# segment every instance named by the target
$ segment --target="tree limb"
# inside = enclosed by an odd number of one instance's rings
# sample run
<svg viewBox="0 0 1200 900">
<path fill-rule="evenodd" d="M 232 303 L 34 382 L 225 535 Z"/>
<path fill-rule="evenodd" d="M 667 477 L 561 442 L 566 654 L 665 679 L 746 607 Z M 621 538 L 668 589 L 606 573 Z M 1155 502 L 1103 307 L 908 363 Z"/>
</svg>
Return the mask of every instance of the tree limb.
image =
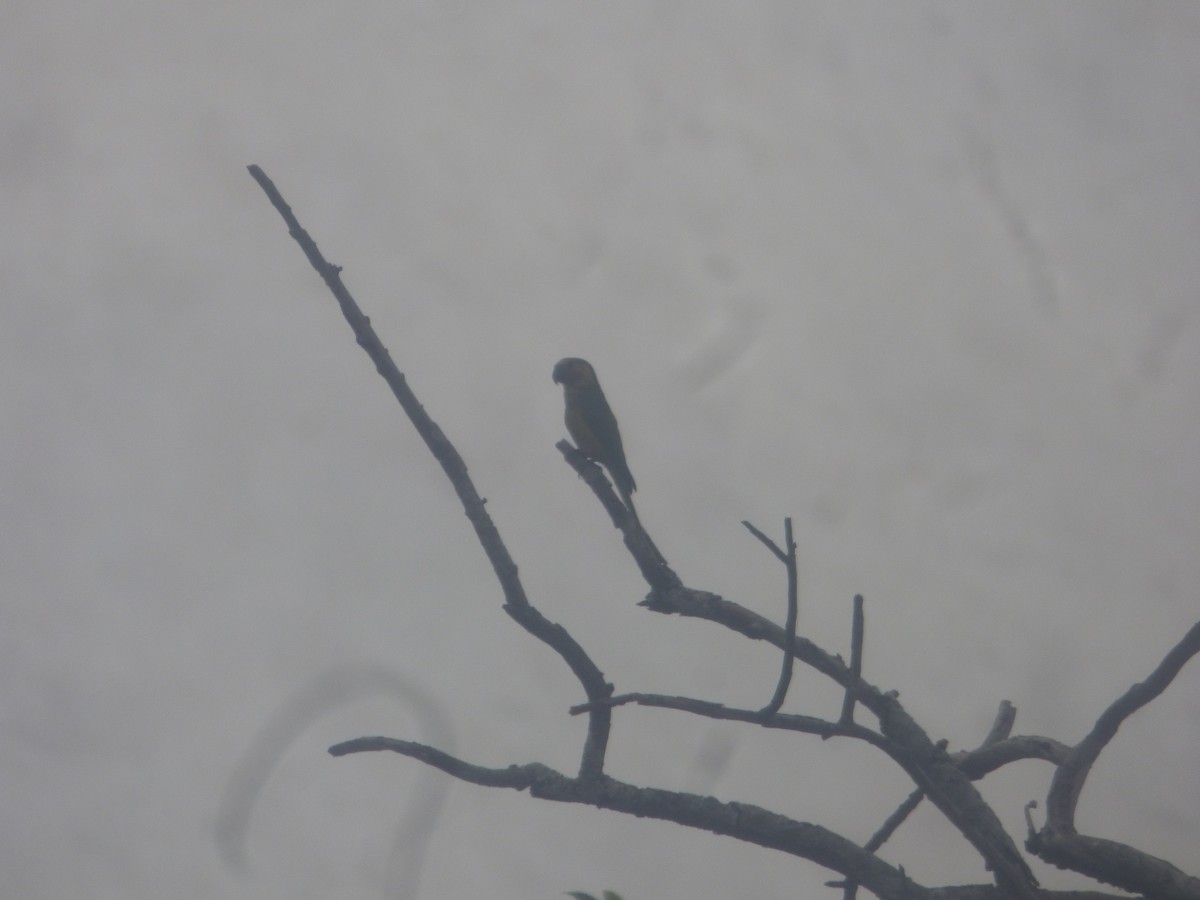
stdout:
<svg viewBox="0 0 1200 900">
<path fill-rule="evenodd" d="M 851 658 L 849 677 L 845 690 L 842 709 L 839 721 L 849 723 L 853 721 L 857 688 L 861 677 L 865 627 L 864 598 L 860 593 L 853 598 L 852 617 Z"/>
<path fill-rule="evenodd" d="M 784 701 L 792 679 L 794 660 L 794 651 L 798 613 L 798 583 L 797 548 L 793 536 L 792 518 L 786 517 L 784 521 L 785 541 L 786 550 L 781 549 L 766 535 L 746 520 L 741 523 L 785 565 L 787 581 L 785 639 L 781 672 L 771 700 L 759 713 L 762 718 L 767 721 L 778 712 Z"/>
<path fill-rule="evenodd" d="M 580 682 L 589 701 L 611 696 L 613 688 L 584 650 L 563 627 L 546 619 L 528 600 L 517 569 L 456 448 L 421 405 L 340 277 L 340 267 L 328 263 L 272 182 L 257 165 L 247 168 L 285 221 L 291 234 L 335 297 L 360 346 L 366 352 L 449 479 L 502 588 L 505 600 L 504 610 L 527 631 L 556 650 Z M 589 715 L 588 733 L 582 753 L 580 774 L 596 776 L 602 773 L 611 722 L 611 710 L 599 704 Z"/>
<path fill-rule="evenodd" d="M 857 683 L 858 700 L 880 720 L 880 732 L 891 740 L 892 756 L 968 841 L 975 847 L 998 880 L 999 886 L 1016 897 L 1027 898 L 1035 897 L 1036 879 L 992 809 L 942 749 L 938 749 L 897 700 L 861 678 Z M 668 591 L 652 591 L 641 604 L 657 612 L 676 613 L 716 622 L 754 639 L 767 641 L 782 650 L 786 637 L 783 629 L 761 616 L 709 592 L 682 588 Z M 795 656 L 845 687 L 852 682 L 852 672 L 839 657 L 831 656 L 809 640 L 796 637 Z"/>
<path fill-rule="evenodd" d="M 329 751 L 335 757 L 358 752 L 387 750 L 418 759 L 462 780 L 485 786 L 528 790 L 534 798 L 584 804 L 698 828 L 801 857 L 841 873 L 853 872 L 857 881 L 882 897 L 920 900 L 929 890 L 911 881 L 903 872 L 843 837 L 819 825 L 794 820 L 751 804 L 718 801 L 714 798 L 653 788 L 638 787 L 604 776 L 586 779 L 568 777 L 540 763 L 493 769 L 472 765 L 428 745 L 382 737 L 367 737 L 332 746 Z"/>
<path fill-rule="evenodd" d="M 1075 811 L 1081 791 L 1095 761 L 1128 717 L 1161 694 L 1173 681 L 1184 665 L 1200 651 L 1200 625 L 1198 621 L 1144 681 L 1134 685 L 1102 712 L 1090 733 L 1068 752 L 1055 773 L 1047 800 L 1047 820 L 1041 831 L 1029 835 L 1025 847 L 1047 862 L 1085 874 L 1109 884 L 1161 900 L 1200 900 L 1200 879 L 1186 874 L 1170 863 L 1129 846 L 1112 841 L 1078 834 L 1074 822 Z"/>
<path fill-rule="evenodd" d="M 1128 717 L 1162 693 L 1168 687 L 1185 664 L 1200 651 L 1200 622 L 1197 622 L 1145 680 L 1132 686 L 1100 715 L 1090 733 L 1072 749 L 1068 757 L 1059 767 L 1054 777 L 1047 800 L 1047 829 L 1056 832 L 1070 833 L 1074 831 L 1074 813 L 1081 792 L 1092 765 Z"/>
</svg>

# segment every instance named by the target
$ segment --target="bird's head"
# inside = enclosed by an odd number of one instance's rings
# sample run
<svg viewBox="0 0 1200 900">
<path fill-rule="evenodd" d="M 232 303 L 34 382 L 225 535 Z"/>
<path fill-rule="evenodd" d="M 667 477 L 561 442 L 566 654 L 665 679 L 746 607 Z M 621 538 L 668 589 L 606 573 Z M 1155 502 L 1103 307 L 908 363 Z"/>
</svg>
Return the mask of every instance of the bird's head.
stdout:
<svg viewBox="0 0 1200 900">
<path fill-rule="evenodd" d="M 578 358 L 563 358 L 555 366 L 552 373 L 553 381 L 560 384 L 569 389 L 583 387 L 597 382 L 594 369 L 588 361 Z"/>
</svg>

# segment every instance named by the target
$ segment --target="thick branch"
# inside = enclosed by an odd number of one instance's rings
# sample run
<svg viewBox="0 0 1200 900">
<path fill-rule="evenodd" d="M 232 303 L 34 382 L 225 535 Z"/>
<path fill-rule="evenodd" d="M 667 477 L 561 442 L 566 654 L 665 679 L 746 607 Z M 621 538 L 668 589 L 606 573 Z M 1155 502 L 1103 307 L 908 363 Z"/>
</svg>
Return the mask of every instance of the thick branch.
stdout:
<svg viewBox="0 0 1200 900">
<path fill-rule="evenodd" d="M 1026 843 L 1027 848 L 1043 860 L 1059 867 L 1084 874 L 1099 881 L 1157 900 L 1198 900 L 1200 896 L 1200 879 L 1187 875 L 1171 863 L 1124 844 L 1101 838 L 1076 834 L 1048 834 L 1044 832 L 1030 836 Z"/>
<path fill-rule="evenodd" d="M 1017 735 L 964 753 L 952 754 L 952 758 L 958 767 L 972 780 L 977 780 L 1009 763 L 1027 759 L 1039 759 L 1058 764 L 1065 759 L 1070 749 L 1067 745 L 1050 738 L 1033 735 Z"/>
<path fill-rule="evenodd" d="M 943 749 L 937 748 L 892 694 L 886 694 L 865 680 L 858 679 L 856 689 L 859 702 L 879 718 L 881 732 L 890 739 L 891 755 L 905 770 L 917 786 L 925 790 L 928 797 L 980 853 L 997 878 L 999 886 L 1016 897 L 1029 898 L 1035 896 L 1036 880 L 992 809 L 987 805 L 965 774 L 957 768 Z M 782 649 L 787 639 L 784 629 L 751 611 L 711 593 L 681 588 L 664 591 L 652 590 L 642 605 L 655 611 L 696 617 L 716 622 L 756 640 L 765 640 Z M 809 640 L 796 637 L 795 656 L 845 687 L 853 682 L 852 670 L 838 657 L 830 655 Z"/>
<path fill-rule="evenodd" d="M 1007 900 L 1013 895 L 993 885 L 961 885 L 930 888 L 911 881 L 902 870 L 884 862 L 868 850 L 821 826 L 794 820 L 754 805 L 720 801 L 685 793 L 638 787 L 604 776 L 589 779 L 568 777 L 538 762 L 493 769 L 471 764 L 428 745 L 385 737 L 364 737 L 333 746 L 328 751 L 337 757 L 360 752 L 390 751 L 416 759 L 464 781 L 482 786 L 527 790 L 537 799 L 584 804 L 646 818 L 654 818 L 712 832 L 807 859 L 850 878 L 885 900 Z M 1032 896 L 1041 900 L 1121 900 L 1117 895 L 1095 892 L 1035 890 Z"/>
<path fill-rule="evenodd" d="M 493 769 L 472 765 L 427 745 L 382 737 L 368 737 L 336 745 L 328 751 L 336 757 L 357 752 L 388 750 L 415 758 L 463 780 L 480 785 L 530 791 L 531 796 L 546 800 L 585 804 L 638 816 L 663 820 L 724 835 L 813 861 L 834 871 L 848 875 L 881 897 L 920 900 L 929 890 L 912 882 L 899 870 L 841 836 L 818 825 L 794 820 L 754 805 L 719 801 L 713 798 L 658 789 L 637 787 L 605 776 L 588 779 L 570 778 L 539 763 Z"/>
<path fill-rule="evenodd" d="M 729 707 L 719 703 L 691 698 L 644 693 L 628 693 L 618 695 L 599 702 L 612 707 L 628 704 L 681 711 L 708 718 L 749 723 L 772 729 L 793 731 L 816 735 L 826 739 L 839 736 L 859 739 L 890 752 L 886 738 L 870 729 L 855 723 L 841 723 L 798 714 L 776 714 L 765 720 L 761 711 Z M 576 714 L 589 711 L 592 703 L 573 706 L 569 712 Z"/>
</svg>

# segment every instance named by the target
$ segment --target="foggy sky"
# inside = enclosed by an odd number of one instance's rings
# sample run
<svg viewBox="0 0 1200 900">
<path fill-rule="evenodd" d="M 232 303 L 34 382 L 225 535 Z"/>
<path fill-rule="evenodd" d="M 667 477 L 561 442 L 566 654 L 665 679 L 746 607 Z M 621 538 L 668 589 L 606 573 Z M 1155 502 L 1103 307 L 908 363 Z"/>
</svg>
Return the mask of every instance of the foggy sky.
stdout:
<svg viewBox="0 0 1200 900">
<path fill-rule="evenodd" d="M 536 760 L 573 772 L 585 725 L 566 711 L 583 696 L 560 660 L 516 628 L 452 491 L 245 168 L 261 164 L 343 276 L 423 403 L 462 453 L 538 607 L 582 642 L 617 689 L 685 694 L 758 709 L 773 689 L 777 655 L 708 624 L 658 616 L 635 606 L 647 590 L 595 499 L 553 449 L 564 433 L 552 364 L 567 355 L 591 359 L 620 421 L 643 522 L 684 580 L 782 620 L 784 572 L 738 524 L 745 518 L 776 537 L 792 515 L 801 559 L 801 633 L 845 655 L 852 595 L 867 596 L 866 677 L 902 700 L 932 736 L 964 749 L 981 741 L 1002 698 L 1018 706 L 1017 732 L 1077 741 L 1109 702 L 1148 673 L 1197 617 L 1200 582 L 1200 203 L 1200 6 L 1080 1 L 1050 4 L 864 3 L 11 3 L 3 33 L 2 452 L 1 867 L 12 898 L 375 898 L 388 886 L 417 897 L 544 897 L 614 888 L 627 899 L 818 896 L 829 873 L 812 864 L 701 832 L 454 783 L 399 757 L 330 759 L 328 745 L 367 733 L 447 743 L 468 760 L 493 767 Z M 608 769 L 622 780 L 757 803 L 864 841 L 911 788 L 900 771 L 867 748 L 626 708 L 616 714 Z M 1190 866 L 1200 841 L 1198 670 L 1186 668 L 1168 693 L 1128 722 L 1093 772 L 1079 806 L 1079 828 Z M 932 811 L 920 810 L 883 853 L 925 884 L 989 880 L 973 850 Z M 221 855 L 222 801 L 258 746 L 275 765 L 245 824 L 242 870 Z M 1029 761 L 987 778 L 981 788 L 1018 841 L 1027 800 L 1044 800 L 1052 769 Z M 788 709 L 835 717 L 839 696 L 801 668 Z M 1046 886 L 1089 886 L 1033 861 Z"/>
</svg>

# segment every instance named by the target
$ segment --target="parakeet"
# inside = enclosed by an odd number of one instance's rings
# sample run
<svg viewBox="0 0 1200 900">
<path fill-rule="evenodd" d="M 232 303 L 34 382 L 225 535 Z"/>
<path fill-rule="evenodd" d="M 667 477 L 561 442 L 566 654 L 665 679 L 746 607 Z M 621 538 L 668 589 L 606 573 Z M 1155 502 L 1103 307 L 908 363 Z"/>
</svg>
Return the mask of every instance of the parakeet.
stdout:
<svg viewBox="0 0 1200 900">
<path fill-rule="evenodd" d="M 553 382 L 563 384 L 565 405 L 565 424 L 578 449 L 607 469 L 625 504 L 636 518 L 631 496 L 636 489 L 636 484 L 628 468 L 616 419 L 601 389 L 592 365 L 581 358 L 563 358 L 553 368 Z"/>
</svg>

